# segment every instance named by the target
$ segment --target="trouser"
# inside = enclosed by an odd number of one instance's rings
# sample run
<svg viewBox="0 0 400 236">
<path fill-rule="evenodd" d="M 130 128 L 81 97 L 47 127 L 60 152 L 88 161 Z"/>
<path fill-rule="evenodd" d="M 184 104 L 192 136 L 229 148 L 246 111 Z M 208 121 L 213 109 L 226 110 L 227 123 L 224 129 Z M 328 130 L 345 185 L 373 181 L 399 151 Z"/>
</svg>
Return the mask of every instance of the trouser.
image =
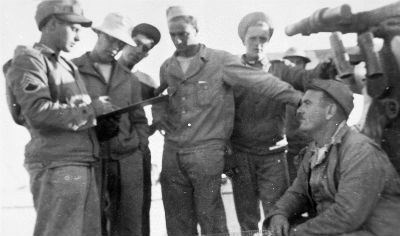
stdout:
<svg viewBox="0 0 400 236">
<path fill-rule="evenodd" d="M 262 155 L 255 155 L 235 150 L 233 153 L 233 157 L 237 164 L 237 173 L 232 178 L 232 182 L 234 201 L 238 220 L 242 231 L 251 231 L 258 230 L 258 224 L 260 220 L 260 199 L 262 204 L 264 215 L 267 215 L 274 204 L 283 194 L 287 188 L 289 179 L 288 174 L 287 164 L 284 152 Z"/>
<path fill-rule="evenodd" d="M 34 207 L 37 213 L 36 221 L 33 236 L 96 236 L 100 235 L 100 212 L 98 195 L 93 168 L 86 163 L 51 163 L 49 164 L 37 163 L 25 165 L 30 177 L 30 186 L 33 197 Z"/>
<path fill-rule="evenodd" d="M 142 218 L 142 228 L 143 236 L 149 236 L 150 234 L 150 218 L 151 196 L 151 187 L 152 183 L 151 178 L 151 155 L 150 150 L 147 150 L 143 155 L 143 197 Z"/>
<path fill-rule="evenodd" d="M 226 217 L 220 191 L 221 183 L 221 176 L 224 165 L 224 147 L 218 146 L 209 146 L 199 147 L 190 151 L 184 151 L 175 149 L 165 144 L 162 163 L 162 170 L 160 178 L 166 220 L 167 232 L 169 236 L 188 236 L 197 235 L 197 225 L 199 222 L 202 234 L 212 234 L 227 233 Z"/>
<path fill-rule="evenodd" d="M 118 160 L 103 159 L 103 164 L 96 168 L 96 176 L 99 180 L 99 189 L 101 189 L 102 227 L 102 236 L 138 236 L 142 235 L 142 218 L 143 196 L 143 155 L 141 151 L 137 151 L 125 158 Z"/>
</svg>

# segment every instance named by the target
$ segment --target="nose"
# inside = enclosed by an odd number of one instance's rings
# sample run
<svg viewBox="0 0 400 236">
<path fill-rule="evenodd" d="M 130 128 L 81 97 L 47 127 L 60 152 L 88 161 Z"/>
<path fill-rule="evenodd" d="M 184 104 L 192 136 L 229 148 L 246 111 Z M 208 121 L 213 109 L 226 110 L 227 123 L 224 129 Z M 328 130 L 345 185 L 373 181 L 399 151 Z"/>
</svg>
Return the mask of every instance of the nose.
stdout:
<svg viewBox="0 0 400 236">
<path fill-rule="evenodd" d="M 296 111 L 296 116 L 299 117 L 304 114 L 303 106 L 304 105 L 300 104 Z"/>
<path fill-rule="evenodd" d="M 177 43 L 177 45 L 182 43 L 182 40 L 177 36 L 176 35 L 173 39 L 175 43 L 176 45 Z"/>
<path fill-rule="evenodd" d="M 80 37 L 79 33 L 76 33 L 74 39 L 76 42 L 80 41 Z"/>
</svg>

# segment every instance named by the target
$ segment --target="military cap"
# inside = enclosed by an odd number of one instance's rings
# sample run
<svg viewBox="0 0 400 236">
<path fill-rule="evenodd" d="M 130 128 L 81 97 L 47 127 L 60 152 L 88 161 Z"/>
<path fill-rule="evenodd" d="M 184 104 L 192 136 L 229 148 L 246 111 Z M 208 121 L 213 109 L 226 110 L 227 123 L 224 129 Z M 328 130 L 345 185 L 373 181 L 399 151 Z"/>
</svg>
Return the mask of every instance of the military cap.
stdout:
<svg viewBox="0 0 400 236">
<path fill-rule="evenodd" d="M 153 46 L 157 44 L 160 40 L 161 36 L 160 32 L 155 26 L 145 23 L 141 23 L 133 28 L 132 33 L 132 37 L 133 37 L 139 34 L 142 34 L 147 37 L 153 40 L 154 41 L 154 45 Z"/>
<path fill-rule="evenodd" d="M 38 4 L 35 19 L 38 26 L 39 30 L 45 25 L 50 16 L 54 16 L 59 19 L 67 22 L 79 24 L 85 27 L 91 27 L 92 21 L 83 16 L 83 10 L 80 4 L 77 0 L 44 0 Z"/>
<path fill-rule="evenodd" d="M 238 26 L 238 34 L 242 41 L 244 42 L 247 31 L 250 26 L 252 26 L 256 25 L 261 22 L 267 25 L 268 25 L 269 29 L 270 38 L 271 38 L 274 30 L 270 19 L 265 13 L 261 12 L 252 12 L 243 17 L 240 22 Z"/>
<path fill-rule="evenodd" d="M 305 87 L 307 88 L 305 89 L 310 89 L 322 91 L 324 92 L 334 100 L 338 105 L 342 107 L 348 117 L 354 106 L 353 101 L 353 94 L 349 87 L 344 83 L 340 81 L 333 79 L 323 80 L 325 79 L 315 79 Z"/>
<path fill-rule="evenodd" d="M 293 57 L 297 57 L 301 58 L 306 62 L 304 63 L 309 63 L 310 61 L 310 60 L 306 55 L 304 51 L 299 49 L 295 47 L 290 47 L 285 53 L 283 58 L 286 59 Z"/>
</svg>

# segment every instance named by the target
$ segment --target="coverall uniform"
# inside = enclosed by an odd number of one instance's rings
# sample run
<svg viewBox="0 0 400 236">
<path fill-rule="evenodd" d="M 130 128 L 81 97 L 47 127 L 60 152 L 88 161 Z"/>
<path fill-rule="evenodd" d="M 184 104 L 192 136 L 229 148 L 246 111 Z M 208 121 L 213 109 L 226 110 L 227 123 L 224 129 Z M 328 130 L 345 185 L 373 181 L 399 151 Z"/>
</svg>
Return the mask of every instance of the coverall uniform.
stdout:
<svg viewBox="0 0 400 236">
<path fill-rule="evenodd" d="M 287 148 L 286 144 L 281 145 L 278 142 L 284 138 L 286 121 L 289 117 L 285 117 L 287 109 L 295 109 L 295 107 L 287 105 L 275 100 L 263 98 L 253 92 L 249 89 L 242 86 L 233 87 L 235 103 L 235 116 L 234 127 L 231 141 L 233 152 L 231 157 L 236 166 L 235 173 L 232 177 L 232 183 L 235 206 L 238 219 L 242 232 L 247 231 L 257 231 L 260 218 L 260 200 L 266 216 L 273 205 L 285 191 L 289 185 L 289 181 L 288 166 L 285 153 Z M 283 80 L 294 84 L 297 89 L 304 90 L 304 84 L 312 80 L 319 71 L 318 67 L 315 71 L 308 71 L 295 69 L 290 67 L 279 61 L 274 61 L 270 62 L 267 58 L 259 61 L 250 61 L 244 54 L 241 58 L 243 64 L 268 72 Z M 294 121 L 294 117 L 290 117 L 290 123 Z"/>
<path fill-rule="evenodd" d="M 171 123 L 176 129 L 170 133 L 166 132 L 160 181 L 166 218 L 167 231 L 169 235 L 180 236 L 197 235 L 197 223 L 200 224 L 202 234 L 214 234 L 227 232 L 225 213 L 220 193 L 221 175 L 224 168 L 224 154 L 232 132 L 234 116 L 233 86 L 238 85 L 245 86 L 266 99 L 275 99 L 297 105 L 301 95 L 288 84 L 265 72 L 243 65 L 238 57 L 223 51 L 210 49 L 201 44 L 199 52 L 193 58 L 186 73 L 183 72 L 175 54 L 164 62 L 160 70 L 160 91 L 167 89 L 170 98 L 167 106 L 153 105 L 155 121 L 163 119 Z"/>
<path fill-rule="evenodd" d="M 376 143 L 364 135 L 342 123 L 333 138 L 331 144 L 327 146 L 323 152 L 319 151 L 314 142 L 304 152 L 304 157 L 295 180 L 293 184 L 276 204 L 271 212 L 267 217 L 266 226 L 272 216 L 279 214 L 289 218 L 302 213 L 305 210 L 316 213 L 314 217 L 299 225 L 292 227 L 289 235 L 304 235 L 311 236 L 316 235 L 367 236 L 377 235 L 382 236 L 396 236 L 400 231 L 399 221 L 400 217 L 400 178 L 386 155 Z"/>
<path fill-rule="evenodd" d="M 98 194 L 94 176 L 93 165 L 98 155 L 98 143 L 96 135 L 92 127 L 96 125 L 96 114 L 103 114 L 102 107 L 91 100 L 80 77 L 76 66 L 43 44 L 36 44 L 32 47 L 18 46 L 9 68 L 5 68 L 9 104 L 14 117 L 18 123 L 26 127 L 30 133 L 31 139 L 25 149 L 25 166 L 29 173 L 31 190 L 37 216 L 33 235 L 42 236 L 82 236 L 87 235 L 96 236 L 100 234 L 100 214 Z"/>
<path fill-rule="evenodd" d="M 101 142 L 100 157 L 103 163 L 102 168 L 96 169 L 96 174 L 99 180 L 99 190 L 101 186 L 103 206 L 105 206 L 104 213 L 110 221 L 110 229 L 111 235 L 142 235 L 143 178 L 143 156 L 142 147 L 147 147 L 148 143 L 148 132 L 147 121 L 143 109 L 141 108 L 121 115 L 119 126 L 119 132 L 117 136 L 108 141 Z M 91 61 L 88 52 L 80 57 L 72 60 L 77 66 L 84 82 L 91 97 L 105 96 L 109 96 L 113 104 L 119 107 L 124 107 L 141 101 L 141 89 L 139 81 L 132 74 L 129 70 L 115 61 L 112 62 L 112 72 L 108 84 L 97 68 L 95 63 Z M 104 228 L 106 222 L 102 222 Z"/>
</svg>

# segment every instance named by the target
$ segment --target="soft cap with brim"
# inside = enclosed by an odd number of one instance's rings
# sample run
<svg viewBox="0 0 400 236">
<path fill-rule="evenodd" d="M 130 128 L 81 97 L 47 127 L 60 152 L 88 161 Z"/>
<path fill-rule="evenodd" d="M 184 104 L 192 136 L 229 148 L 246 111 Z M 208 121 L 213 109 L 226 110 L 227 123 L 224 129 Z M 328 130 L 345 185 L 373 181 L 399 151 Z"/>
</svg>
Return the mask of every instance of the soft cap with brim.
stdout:
<svg viewBox="0 0 400 236">
<path fill-rule="evenodd" d="M 160 32 L 155 26 L 145 23 L 141 23 L 133 28 L 132 33 L 132 37 L 133 37 L 139 34 L 142 34 L 147 37 L 153 40 L 154 41 L 154 45 L 158 44 L 158 43 L 160 40 L 161 36 Z"/>
<path fill-rule="evenodd" d="M 252 12 L 243 17 L 240 22 L 238 26 L 238 34 L 242 41 L 243 42 L 244 42 L 247 31 L 250 26 L 254 26 L 259 23 L 261 22 L 266 24 L 269 28 L 269 36 L 271 39 L 274 30 L 270 19 L 265 13 L 261 12 Z"/>
<path fill-rule="evenodd" d="M 306 62 L 304 63 L 309 63 L 310 61 L 311 60 L 307 57 L 305 52 L 304 51 L 294 47 L 290 47 L 285 53 L 284 57 L 282 58 L 287 59 L 293 57 L 297 57 L 301 58 Z"/>
<path fill-rule="evenodd" d="M 123 15 L 119 13 L 109 13 L 105 18 L 103 22 L 100 26 L 94 27 L 91 28 L 96 31 L 102 32 L 115 38 L 120 40 L 129 45 L 136 47 L 137 45 L 133 40 L 131 36 L 133 23 L 132 22 L 128 17 Z"/>
<path fill-rule="evenodd" d="M 43 27 L 49 17 L 53 15 L 59 19 L 71 23 L 80 24 L 85 27 L 91 27 L 92 21 L 83 16 L 83 10 L 80 4 L 77 0 L 45 0 L 38 4 L 35 19 L 38 26 L 39 30 Z"/>
<path fill-rule="evenodd" d="M 349 87 L 344 83 L 340 81 L 332 79 L 325 80 L 323 79 L 315 79 L 305 87 L 307 88 L 305 89 L 310 89 L 322 91 L 326 93 L 334 100 L 335 100 L 338 105 L 342 107 L 348 117 L 354 107 L 353 100 L 353 94 Z"/>
</svg>

